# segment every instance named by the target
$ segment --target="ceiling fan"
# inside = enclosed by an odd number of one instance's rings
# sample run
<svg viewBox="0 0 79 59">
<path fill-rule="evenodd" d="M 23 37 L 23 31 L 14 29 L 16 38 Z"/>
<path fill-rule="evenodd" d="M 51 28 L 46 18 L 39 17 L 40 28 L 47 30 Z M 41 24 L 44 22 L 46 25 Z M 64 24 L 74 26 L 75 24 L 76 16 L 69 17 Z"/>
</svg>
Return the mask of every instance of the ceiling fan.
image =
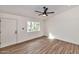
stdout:
<svg viewBox="0 0 79 59">
<path fill-rule="evenodd" d="M 45 10 L 43 12 L 39 11 L 34 11 L 40 13 L 39 16 L 41 15 L 46 16 L 48 16 L 48 14 L 56 13 L 54 12 L 47 12 L 48 8 L 44 6 L 43 9 Z"/>
</svg>

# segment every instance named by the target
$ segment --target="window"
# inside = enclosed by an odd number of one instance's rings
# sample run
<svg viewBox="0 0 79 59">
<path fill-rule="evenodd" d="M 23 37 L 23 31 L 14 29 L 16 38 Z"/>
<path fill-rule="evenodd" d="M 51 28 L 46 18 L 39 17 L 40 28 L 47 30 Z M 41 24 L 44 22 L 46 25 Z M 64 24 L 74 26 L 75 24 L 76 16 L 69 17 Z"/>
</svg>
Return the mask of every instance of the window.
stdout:
<svg viewBox="0 0 79 59">
<path fill-rule="evenodd" d="M 27 24 L 27 32 L 31 32 L 40 31 L 40 22 L 36 22 L 28 21 Z"/>
</svg>

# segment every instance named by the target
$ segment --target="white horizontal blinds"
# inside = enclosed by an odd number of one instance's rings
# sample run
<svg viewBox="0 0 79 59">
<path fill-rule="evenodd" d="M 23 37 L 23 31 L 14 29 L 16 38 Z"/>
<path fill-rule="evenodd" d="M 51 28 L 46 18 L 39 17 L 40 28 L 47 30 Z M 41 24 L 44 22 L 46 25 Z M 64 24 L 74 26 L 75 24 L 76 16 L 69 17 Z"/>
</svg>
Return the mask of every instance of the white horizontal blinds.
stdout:
<svg viewBox="0 0 79 59">
<path fill-rule="evenodd" d="M 27 24 L 27 32 L 31 32 L 40 31 L 40 22 L 28 21 Z"/>
</svg>

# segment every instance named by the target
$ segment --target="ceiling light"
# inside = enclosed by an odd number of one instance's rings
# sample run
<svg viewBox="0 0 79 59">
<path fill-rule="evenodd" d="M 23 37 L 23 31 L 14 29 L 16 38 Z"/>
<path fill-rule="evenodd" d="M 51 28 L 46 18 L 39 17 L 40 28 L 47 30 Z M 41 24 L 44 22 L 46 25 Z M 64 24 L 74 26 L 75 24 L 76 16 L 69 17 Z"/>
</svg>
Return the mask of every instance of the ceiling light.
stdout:
<svg viewBox="0 0 79 59">
<path fill-rule="evenodd" d="M 44 13 L 43 16 L 46 16 Z"/>
</svg>

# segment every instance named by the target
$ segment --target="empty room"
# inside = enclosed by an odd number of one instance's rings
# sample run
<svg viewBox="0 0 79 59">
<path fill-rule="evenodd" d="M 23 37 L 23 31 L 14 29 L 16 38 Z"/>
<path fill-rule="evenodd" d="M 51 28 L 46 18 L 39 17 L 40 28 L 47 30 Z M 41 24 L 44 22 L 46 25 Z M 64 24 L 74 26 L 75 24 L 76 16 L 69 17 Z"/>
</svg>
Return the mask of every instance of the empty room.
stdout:
<svg viewBox="0 0 79 59">
<path fill-rule="evenodd" d="M 77 5 L 0 5 L 0 54 L 79 54 L 79 6 Z"/>
</svg>

